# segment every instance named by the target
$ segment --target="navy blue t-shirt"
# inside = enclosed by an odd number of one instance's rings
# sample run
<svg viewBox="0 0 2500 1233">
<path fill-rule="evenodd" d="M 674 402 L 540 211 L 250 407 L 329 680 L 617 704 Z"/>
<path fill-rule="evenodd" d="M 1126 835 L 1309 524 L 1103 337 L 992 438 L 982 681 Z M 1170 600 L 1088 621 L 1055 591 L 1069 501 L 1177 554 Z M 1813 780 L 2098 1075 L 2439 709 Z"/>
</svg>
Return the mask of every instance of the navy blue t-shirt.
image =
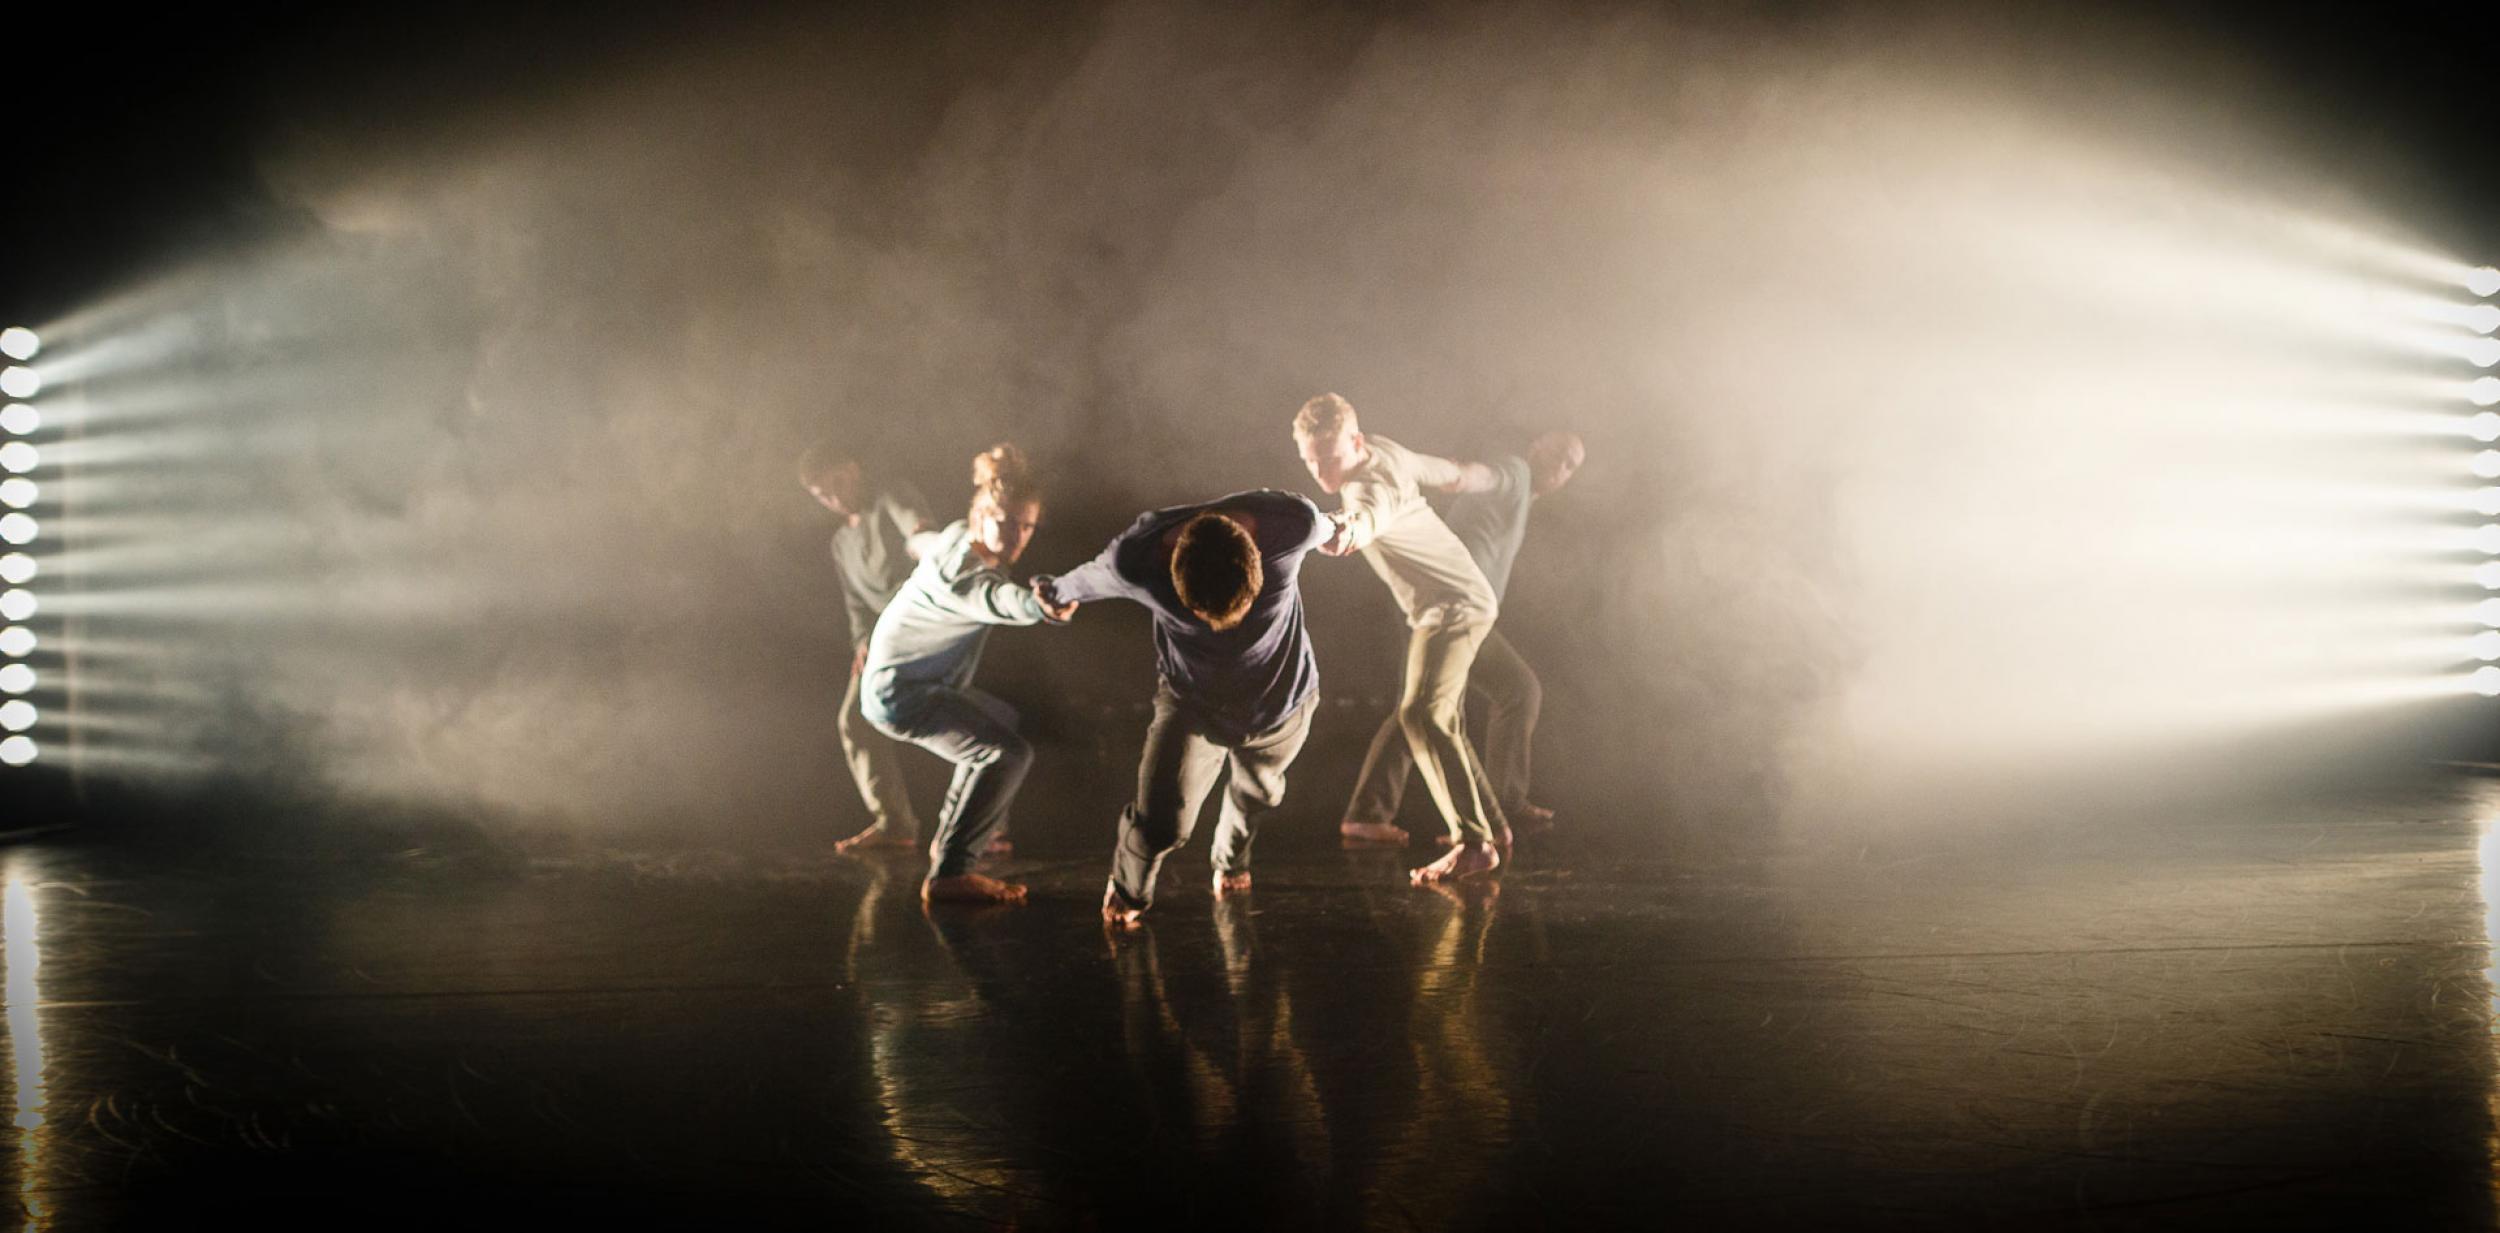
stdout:
<svg viewBox="0 0 2500 1233">
<path fill-rule="evenodd" d="M 1258 489 L 1203 503 L 1143 513 L 1092 561 L 1063 575 L 1038 579 L 1053 604 L 1115 598 L 1136 601 L 1152 613 L 1158 670 L 1181 706 L 1219 740 L 1240 740 L 1274 729 L 1317 691 L 1318 672 L 1307 634 L 1297 574 L 1304 557 L 1329 537 L 1328 521 L 1311 501 L 1295 493 Z M 1205 511 L 1232 515 L 1247 523 L 1262 556 L 1263 585 L 1242 623 L 1222 632 L 1210 629 L 1182 605 L 1170 577 L 1170 556 L 1180 527 Z"/>
</svg>

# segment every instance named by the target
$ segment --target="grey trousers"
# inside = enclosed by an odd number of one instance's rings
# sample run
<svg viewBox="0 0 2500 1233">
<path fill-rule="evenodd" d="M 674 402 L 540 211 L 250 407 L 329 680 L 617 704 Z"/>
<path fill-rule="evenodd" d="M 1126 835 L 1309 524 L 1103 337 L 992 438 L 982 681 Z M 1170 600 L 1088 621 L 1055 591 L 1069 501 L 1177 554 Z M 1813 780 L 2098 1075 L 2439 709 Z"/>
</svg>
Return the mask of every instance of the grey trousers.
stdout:
<svg viewBox="0 0 2500 1233">
<path fill-rule="evenodd" d="M 1307 737 L 1316 694 L 1271 730 L 1230 744 L 1216 739 L 1182 708 L 1169 688 L 1160 684 L 1139 765 L 1137 797 L 1122 813 L 1111 871 L 1111 889 L 1129 908 L 1149 907 L 1164 858 L 1189 839 L 1207 797 L 1221 777 L 1228 777 L 1211 854 L 1219 873 L 1246 873 L 1258 822 L 1285 799 L 1287 773 Z"/>
<path fill-rule="evenodd" d="M 1497 630 L 1486 637 L 1468 674 L 1469 693 L 1485 705 L 1486 739 L 1481 750 L 1479 792 L 1490 796 L 1501 813 L 1511 813 L 1527 802 L 1533 734 L 1541 712 L 1542 687 L 1533 670 Z M 1414 763 L 1411 746 L 1397 712 L 1386 717 L 1373 738 L 1345 816 L 1349 822 L 1393 823 L 1398 816 Z"/>
<path fill-rule="evenodd" d="M 845 759 L 862 800 L 873 816 L 873 830 L 908 839 L 917 839 L 921 832 L 921 822 L 909 798 L 899 759 L 900 743 L 872 726 L 860 709 L 862 678 L 855 656 L 838 719 L 838 731 Z"/>
<path fill-rule="evenodd" d="M 906 712 L 913 718 L 907 729 L 878 725 L 880 731 L 908 741 L 949 761 L 956 767 L 930 848 L 930 879 L 968 874 L 984 846 L 1005 826 L 1013 799 L 1030 767 L 1033 755 L 1030 744 L 1017 733 L 1017 711 L 1004 701 L 979 690 L 930 687 L 911 699 Z"/>
<path fill-rule="evenodd" d="M 1490 625 L 1440 625 L 1410 630 L 1398 719 L 1419 770 L 1455 843 L 1496 841 L 1501 817 L 1464 728 L 1464 702 L 1469 674 L 1479 648 L 1491 630 Z"/>
</svg>

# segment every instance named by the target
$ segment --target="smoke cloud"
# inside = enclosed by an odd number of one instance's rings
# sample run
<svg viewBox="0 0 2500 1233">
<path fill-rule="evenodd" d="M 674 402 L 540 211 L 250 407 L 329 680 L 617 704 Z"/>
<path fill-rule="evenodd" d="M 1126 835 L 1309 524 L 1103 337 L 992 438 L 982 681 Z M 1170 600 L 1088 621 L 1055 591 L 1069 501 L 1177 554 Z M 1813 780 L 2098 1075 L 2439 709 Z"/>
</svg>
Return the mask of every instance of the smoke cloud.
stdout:
<svg viewBox="0 0 2500 1233">
<path fill-rule="evenodd" d="M 2451 663 L 2434 591 L 2443 523 L 2385 498 L 2463 473 L 2439 373 L 2382 346 L 2425 287 L 2405 229 L 2380 213 L 2419 172 L 2325 161 L 2284 129 L 2279 89 L 2180 30 L 1956 8 L 1484 6 L 1390 12 L 1110 3 L 1050 14 L 794 15 L 616 45 L 528 88 L 459 94 L 442 60 L 405 55 L 367 81 L 303 78 L 272 94 L 262 235 L 87 309 L 50 332 L 87 421 L 73 518 L 99 772 L 198 766 L 301 789 L 596 833 L 807 834 L 854 807 L 831 729 L 846 656 L 819 511 L 794 484 L 794 458 L 813 439 L 843 439 L 956 511 L 972 451 L 1008 437 L 1054 465 L 1058 492 L 1029 568 L 1065 568 L 1144 507 L 1260 485 L 1305 489 L 1285 427 L 1308 394 L 1344 392 L 1374 430 L 1421 449 L 1474 458 L 1571 426 L 1591 447 L 1583 478 L 1539 508 L 1504 621 L 1548 683 L 1542 796 L 1628 826 L 1757 827 L 1774 818 L 1909 817 L 1978 786 L 2046 768 L 2085 777 L 2156 750 L 2404 704 Z M 1088 707 L 1146 696 L 1143 622 L 1089 612 L 1073 630 L 1002 633 L 984 672 L 1055 731 L 1074 810 L 1107 814 L 1124 788 Z M 1328 694 L 1349 702 L 1394 692 L 1399 628 L 1378 583 L 1356 563 L 1315 561 L 1306 573 Z M 1327 816 L 1328 772 L 1311 769 L 1296 807 Z"/>
</svg>

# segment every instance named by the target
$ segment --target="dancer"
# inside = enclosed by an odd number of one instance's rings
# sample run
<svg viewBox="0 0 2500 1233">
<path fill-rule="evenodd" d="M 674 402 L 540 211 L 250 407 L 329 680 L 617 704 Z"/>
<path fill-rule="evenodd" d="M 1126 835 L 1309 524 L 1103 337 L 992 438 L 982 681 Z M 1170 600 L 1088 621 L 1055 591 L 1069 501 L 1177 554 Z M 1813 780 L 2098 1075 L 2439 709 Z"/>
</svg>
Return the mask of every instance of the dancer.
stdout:
<svg viewBox="0 0 2500 1233">
<path fill-rule="evenodd" d="M 1585 459 L 1585 446 L 1576 434 L 1557 430 L 1536 438 L 1524 456 L 1509 455 L 1465 471 L 1442 517 L 1486 576 L 1497 600 L 1503 600 L 1533 503 L 1566 485 Z M 1497 627 L 1486 636 L 1469 675 L 1470 689 L 1487 703 L 1481 791 L 1491 791 L 1502 815 L 1525 832 L 1542 829 L 1552 822 L 1552 811 L 1528 801 L 1532 741 L 1542 702 L 1542 683 Z M 1340 831 L 1351 840 L 1404 844 L 1409 836 L 1395 825 L 1413 761 L 1397 715 L 1391 714 L 1376 732 Z"/>
<path fill-rule="evenodd" d="M 1139 768 L 1136 798 L 1122 813 L 1103 912 L 1113 924 L 1134 924 L 1150 904 L 1164 858 L 1189 839 L 1208 793 L 1229 773 L 1212 852 L 1218 898 L 1250 889 L 1250 850 L 1259 818 L 1282 802 L 1288 770 L 1304 743 L 1317 696 L 1318 673 L 1306 632 L 1298 576 L 1303 559 L 1335 531 L 1313 503 L 1297 494 L 1262 490 L 1142 514 L 1092 561 L 1062 576 L 1034 578 L 1034 591 L 1049 608 L 1112 597 L 1134 601 L 1152 613 L 1159 684 Z"/>
<path fill-rule="evenodd" d="M 1445 856 L 1410 873 L 1419 887 L 1489 872 L 1503 862 L 1496 841 L 1505 829 L 1490 794 L 1480 789 L 1481 775 L 1464 729 L 1463 706 L 1470 666 L 1498 614 L 1498 601 L 1482 569 L 1421 494 L 1425 486 L 1443 490 L 1484 484 L 1481 464 L 1462 464 L 1408 450 L 1387 438 L 1363 434 L 1353 405 L 1334 393 L 1313 397 L 1296 413 L 1293 428 L 1300 457 L 1323 490 L 1341 496 L 1336 531 L 1321 549 L 1335 556 L 1359 551 L 1391 590 L 1407 619 L 1410 633 L 1397 718 L 1450 833 L 1451 849 Z"/>
<path fill-rule="evenodd" d="M 931 867 L 922 887 L 923 901 L 1022 902 L 1027 888 L 971 872 L 983 845 L 1003 824 L 1032 759 L 1031 747 L 1017 732 L 1014 708 L 970 684 L 991 626 L 1065 622 L 1075 605 L 1045 606 L 1031 590 L 1012 581 L 1005 571 L 1023 552 L 1041 517 L 1041 491 L 1018 447 L 1002 443 L 974 457 L 974 492 L 967 516 L 925 540 L 917 567 L 878 620 L 865 657 L 862 710 L 877 730 L 944 757 L 956 767 L 930 849 Z"/>
<path fill-rule="evenodd" d="M 800 479 L 808 494 L 843 521 L 832 534 L 831 547 L 853 643 L 849 675 L 836 726 L 846 761 L 872 824 L 835 844 L 837 852 L 917 847 L 922 826 L 908 794 L 898 758 L 899 743 L 872 727 L 861 712 L 862 678 L 867 646 L 878 617 L 910 576 L 915 562 L 914 541 L 936 525 L 917 489 L 899 480 L 868 481 L 859 462 L 822 443 L 801 457 Z"/>
</svg>

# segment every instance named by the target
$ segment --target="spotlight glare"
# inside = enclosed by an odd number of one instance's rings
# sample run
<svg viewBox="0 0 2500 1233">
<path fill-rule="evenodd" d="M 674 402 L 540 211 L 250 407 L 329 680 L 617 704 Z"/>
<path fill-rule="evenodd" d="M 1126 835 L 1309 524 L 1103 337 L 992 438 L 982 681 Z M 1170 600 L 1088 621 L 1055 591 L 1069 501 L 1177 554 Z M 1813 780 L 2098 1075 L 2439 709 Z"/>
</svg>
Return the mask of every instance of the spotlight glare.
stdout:
<svg viewBox="0 0 2500 1233">
<path fill-rule="evenodd" d="M 34 504 L 38 498 L 39 490 L 32 480 L 14 476 L 5 480 L 0 480 L 0 503 L 13 508 L 22 509 Z"/>
<path fill-rule="evenodd" d="M 2500 307 L 2486 303 L 2477 306 L 2466 315 L 2467 324 L 2479 333 L 2490 334 L 2500 327 Z"/>
<path fill-rule="evenodd" d="M 2475 570 L 2475 579 L 2487 589 L 2500 590 L 2500 561 L 2487 561 Z"/>
<path fill-rule="evenodd" d="M 2468 388 L 2468 396 L 2474 405 L 2488 407 L 2500 403 L 2500 377 L 2486 376 L 2472 381 Z"/>
<path fill-rule="evenodd" d="M 35 558 L 19 551 L 0 555 L 0 581 L 13 586 L 22 585 L 35 577 L 39 571 Z"/>
<path fill-rule="evenodd" d="M 35 539 L 39 528 L 35 520 L 22 512 L 13 512 L 0 517 L 0 539 L 10 544 L 23 545 L 30 543 Z"/>
<path fill-rule="evenodd" d="M 23 589 L 11 589 L 0 593 L 0 617 L 12 621 L 23 621 L 33 617 L 38 605 L 33 593 Z"/>
<path fill-rule="evenodd" d="M 12 663 L 0 667 L 0 693 L 21 694 L 32 691 L 37 682 L 37 676 L 31 667 L 23 663 Z M 2500 658 L 2499 654 L 2491 658 Z"/>
<path fill-rule="evenodd" d="M 2475 671 L 2470 678 L 2474 690 L 2479 694 L 2486 697 L 2500 696 L 2500 667 L 2486 666 Z"/>
<path fill-rule="evenodd" d="M 2500 339 L 2480 338 L 2469 341 L 2465 352 L 2467 359 L 2477 366 L 2488 368 L 2500 363 Z"/>
<path fill-rule="evenodd" d="M 10 626 L 0 630 L 0 653 L 13 657 L 24 657 L 37 647 L 37 638 L 31 630 L 21 626 Z"/>
<path fill-rule="evenodd" d="M 2471 652 L 2475 658 L 2483 660 L 2500 660 L 2500 629 L 2477 634 L 2470 642 Z"/>
<path fill-rule="evenodd" d="M 2465 280 L 2466 288 L 2474 295 L 2487 297 L 2500 292 L 2500 268 L 2485 266 L 2473 270 L 2468 273 Z"/>
<path fill-rule="evenodd" d="M 22 699 L 14 699 L 0 705 L 0 727 L 12 732 L 22 732 L 34 725 L 39 717 L 37 710 L 33 704 Z"/>
<path fill-rule="evenodd" d="M 2489 442 L 2500 439 L 2500 412 L 2479 412 L 2468 420 L 2468 432 L 2476 441 Z"/>
<path fill-rule="evenodd" d="M 0 431 L 18 435 L 32 434 L 40 428 L 42 421 L 39 412 L 32 406 L 22 403 L 11 403 L 0 409 Z"/>
<path fill-rule="evenodd" d="M 0 445 L 0 468 L 13 473 L 21 473 L 33 470 L 40 464 L 40 454 L 34 446 L 26 442 L 13 440 Z"/>
<path fill-rule="evenodd" d="M 2487 626 L 2500 627 L 2500 598 L 2486 599 L 2476 606 L 2475 613 L 2477 621 Z"/>
<path fill-rule="evenodd" d="M 12 398 L 21 399 L 33 397 L 42 390 L 42 380 L 35 370 L 19 365 L 0 368 L 0 393 Z M 2488 328 L 2479 327 L 2485 333 L 2491 332 Z"/>
<path fill-rule="evenodd" d="M 2487 516 L 2500 516 L 2500 487 L 2485 487 L 2477 490 L 2474 500 L 2474 510 Z"/>
<path fill-rule="evenodd" d="M 0 331 L 0 354 L 5 354 L 9 358 L 22 361 L 32 359 L 39 353 L 41 346 L 39 337 L 33 330 L 22 327 L 9 327 Z"/>
<path fill-rule="evenodd" d="M 2477 454 L 2471 463 L 2474 474 L 2484 478 L 2500 478 L 2500 451 L 2484 450 Z"/>
<path fill-rule="evenodd" d="M 37 745 L 29 738 L 19 734 L 0 741 L 0 764 L 16 767 L 25 766 L 37 758 Z"/>
</svg>

